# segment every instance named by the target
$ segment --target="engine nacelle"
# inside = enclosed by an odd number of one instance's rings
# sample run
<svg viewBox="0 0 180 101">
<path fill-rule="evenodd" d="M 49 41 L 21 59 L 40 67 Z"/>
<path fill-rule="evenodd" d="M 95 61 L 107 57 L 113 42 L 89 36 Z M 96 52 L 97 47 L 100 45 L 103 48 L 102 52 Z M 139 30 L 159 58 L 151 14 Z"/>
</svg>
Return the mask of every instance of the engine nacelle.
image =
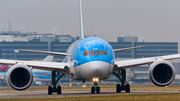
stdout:
<svg viewBox="0 0 180 101">
<path fill-rule="evenodd" d="M 175 77 L 175 69 L 173 65 L 168 61 L 164 60 L 159 60 L 155 61 L 150 67 L 149 70 L 149 77 L 152 83 L 158 86 L 166 86 L 172 83 Z"/>
<path fill-rule="evenodd" d="M 33 74 L 31 70 L 28 66 L 21 64 L 18 64 L 14 65 L 8 70 L 6 79 L 9 86 L 11 86 L 13 89 L 18 90 L 24 90 L 28 88 L 32 83 L 33 79 Z"/>
</svg>

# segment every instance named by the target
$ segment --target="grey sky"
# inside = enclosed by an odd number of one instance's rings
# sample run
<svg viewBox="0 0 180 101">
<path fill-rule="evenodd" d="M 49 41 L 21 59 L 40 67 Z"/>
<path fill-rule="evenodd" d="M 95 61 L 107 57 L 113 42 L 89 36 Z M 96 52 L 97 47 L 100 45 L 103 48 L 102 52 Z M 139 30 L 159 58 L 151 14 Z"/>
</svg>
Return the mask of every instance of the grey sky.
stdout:
<svg viewBox="0 0 180 101">
<path fill-rule="evenodd" d="M 84 29 L 86 34 L 90 35 L 91 31 L 91 19 L 92 21 L 93 31 L 97 36 L 102 38 L 108 41 L 117 41 L 116 37 L 120 36 L 124 36 L 128 33 L 133 36 L 138 36 L 140 41 L 146 40 L 149 42 L 155 41 L 158 42 L 180 42 L 180 0 L 82 0 L 83 8 L 84 25 Z M 26 32 L 30 29 L 31 31 L 48 32 L 56 32 L 56 34 L 70 34 L 74 36 L 79 34 L 79 0 L 0 0 L 0 29 L 8 30 L 8 16 L 12 21 L 12 30 L 21 30 Z"/>
</svg>

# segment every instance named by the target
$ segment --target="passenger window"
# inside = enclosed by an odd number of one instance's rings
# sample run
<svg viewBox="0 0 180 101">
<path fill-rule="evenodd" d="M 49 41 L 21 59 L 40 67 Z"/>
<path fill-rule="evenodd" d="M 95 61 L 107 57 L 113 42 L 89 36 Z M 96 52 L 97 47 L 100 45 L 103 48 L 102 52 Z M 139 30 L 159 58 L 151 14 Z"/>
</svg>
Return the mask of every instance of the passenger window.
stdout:
<svg viewBox="0 0 180 101">
<path fill-rule="evenodd" d="M 98 50 L 100 51 L 97 51 L 97 55 L 102 55 L 102 50 Z"/>
<path fill-rule="evenodd" d="M 95 55 L 95 51 L 89 51 L 89 55 Z"/>
<path fill-rule="evenodd" d="M 88 55 L 88 51 L 85 51 L 83 55 L 86 56 Z"/>
<path fill-rule="evenodd" d="M 103 49 L 103 54 L 106 55 L 108 55 L 106 51 L 104 50 Z"/>
</svg>

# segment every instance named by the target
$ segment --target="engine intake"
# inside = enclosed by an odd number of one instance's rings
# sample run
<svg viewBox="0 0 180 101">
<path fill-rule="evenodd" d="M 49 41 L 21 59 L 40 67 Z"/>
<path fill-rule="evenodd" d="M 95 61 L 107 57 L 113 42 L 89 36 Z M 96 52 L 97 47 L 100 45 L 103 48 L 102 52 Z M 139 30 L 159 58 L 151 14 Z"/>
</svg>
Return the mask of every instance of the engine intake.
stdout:
<svg viewBox="0 0 180 101">
<path fill-rule="evenodd" d="M 150 66 L 149 73 L 149 77 L 153 84 L 157 85 L 158 86 L 166 86 L 172 83 L 175 77 L 175 69 L 173 65 L 169 62 L 165 60 L 159 60 L 155 62 Z"/>
<path fill-rule="evenodd" d="M 17 90 L 24 90 L 28 88 L 31 84 L 33 80 L 33 74 L 31 70 L 28 66 L 21 64 L 18 64 L 14 65 L 8 70 L 6 80 L 7 78 L 7 82 L 9 85 L 10 86 L 14 89 Z"/>
</svg>

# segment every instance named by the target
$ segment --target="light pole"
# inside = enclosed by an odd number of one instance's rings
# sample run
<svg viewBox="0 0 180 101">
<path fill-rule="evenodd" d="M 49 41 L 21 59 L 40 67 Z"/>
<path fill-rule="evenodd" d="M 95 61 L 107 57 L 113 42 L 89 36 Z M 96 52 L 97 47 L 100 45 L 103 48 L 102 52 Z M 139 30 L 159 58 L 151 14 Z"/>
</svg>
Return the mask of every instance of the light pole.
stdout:
<svg viewBox="0 0 180 101">
<path fill-rule="evenodd" d="M 158 57 L 159 55 L 159 48 L 158 50 Z"/>
<path fill-rule="evenodd" d="M 3 57 L 4 60 L 5 58 L 6 53 L 2 53 Z"/>
</svg>

